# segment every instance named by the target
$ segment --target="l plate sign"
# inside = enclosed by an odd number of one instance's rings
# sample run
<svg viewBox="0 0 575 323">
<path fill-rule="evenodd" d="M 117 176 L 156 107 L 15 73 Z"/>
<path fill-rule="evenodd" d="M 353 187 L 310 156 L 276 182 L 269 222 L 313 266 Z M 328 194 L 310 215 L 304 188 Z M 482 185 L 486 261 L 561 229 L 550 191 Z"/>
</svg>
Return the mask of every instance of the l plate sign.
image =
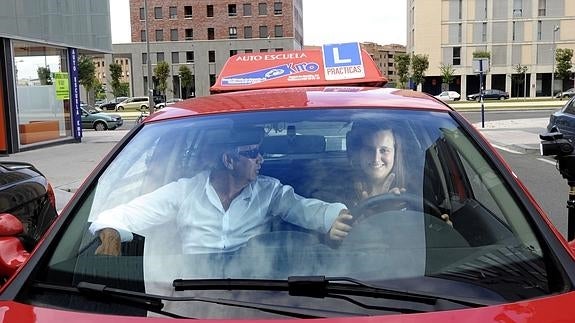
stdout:
<svg viewBox="0 0 575 323">
<path fill-rule="evenodd" d="M 323 52 L 325 79 L 328 80 L 338 80 L 360 78 L 365 77 L 365 70 L 363 64 L 361 53 L 361 48 L 359 43 L 344 43 L 340 44 L 330 44 L 322 46 Z"/>
</svg>

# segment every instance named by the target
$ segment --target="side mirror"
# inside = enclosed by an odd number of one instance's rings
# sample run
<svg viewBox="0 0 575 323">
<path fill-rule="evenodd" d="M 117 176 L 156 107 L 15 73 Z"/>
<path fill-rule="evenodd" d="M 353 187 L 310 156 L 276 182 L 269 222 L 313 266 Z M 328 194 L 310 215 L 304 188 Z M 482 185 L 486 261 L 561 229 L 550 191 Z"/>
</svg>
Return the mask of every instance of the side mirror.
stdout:
<svg viewBox="0 0 575 323">
<path fill-rule="evenodd" d="M 22 222 L 15 216 L 9 213 L 2 213 L 0 216 L 0 277 L 5 278 L 11 277 L 21 265 L 29 258 L 29 254 L 25 249 L 21 241 L 17 236 L 22 233 L 24 229 Z"/>
</svg>

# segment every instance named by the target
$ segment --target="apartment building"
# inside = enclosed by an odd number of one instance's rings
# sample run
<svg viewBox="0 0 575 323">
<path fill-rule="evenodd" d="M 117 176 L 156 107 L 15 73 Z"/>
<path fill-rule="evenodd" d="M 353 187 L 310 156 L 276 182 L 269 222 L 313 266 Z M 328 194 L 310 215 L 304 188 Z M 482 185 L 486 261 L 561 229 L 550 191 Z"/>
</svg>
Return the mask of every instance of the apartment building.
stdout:
<svg viewBox="0 0 575 323">
<path fill-rule="evenodd" d="M 131 88 L 131 82 L 130 73 L 132 69 L 130 57 L 125 55 L 114 55 L 114 54 L 107 58 L 112 58 L 109 60 L 107 60 L 102 57 L 95 57 L 93 60 L 95 67 L 95 75 L 99 82 L 106 88 L 111 81 L 110 75 L 109 64 L 114 63 L 118 64 L 121 68 L 122 72 L 119 81 L 129 83 Z"/>
<path fill-rule="evenodd" d="M 399 82 L 399 78 L 396 72 L 396 68 L 395 61 L 394 57 L 400 54 L 406 54 L 406 47 L 403 45 L 395 44 L 381 45 L 376 43 L 366 42 L 361 44 L 362 48 L 364 48 L 371 56 L 378 67 L 380 71 L 388 80 L 388 84 L 396 86 Z"/>
<path fill-rule="evenodd" d="M 441 92 L 441 64 L 454 67 L 456 78 L 448 87 L 464 95 L 479 92 L 479 74 L 475 73 L 473 67 L 473 52 L 486 51 L 490 53 L 489 69 L 484 76 L 484 87 L 508 91 L 512 97 L 528 97 L 551 96 L 553 86 L 554 92 L 573 86 L 573 79 L 564 81 L 557 78 L 553 85 L 551 81 L 555 65 L 554 58 L 555 49 L 562 48 L 575 49 L 575 1 L 566 0 L 407 0 L 407 51 L 411 54 L 427 54 L 429 58 L 429 68 L 426 73 L 427 77 L 422 87 L 423 91 L 435 94 Z M 526 69 L 524 73 L 518 73 L 520 67 Z"/>
<path fill-rule="evenodd" d="M 131 63 L 130 80 L 132 95 L 147 95 L 148 81 L 148 44 L 149 48 L 152 74 L 157 62 L 166 61 L 170 66 L 170 76 L 166 96 L 183 98 L 208 95 L 210 86 L 214 83 L 220 70 L 229 57 L 238 53 L 255 52 L 274 52 L 286 50 L 301 49 L 303 44 L 303 23 L 302 0 L 265 0 L 236 2 L 205 0 L 146 0 L 146 8 L 144 0 L 130 0 L 131 43 L 113 44 L 114 57 L 127 57 Z M 179 78 L 179 66 L 187 66 L 193 75 L 192 88 L 182 88 Z M 112 55 L 104 57 L 107 66 L 113 61 Z"/>
</svg>

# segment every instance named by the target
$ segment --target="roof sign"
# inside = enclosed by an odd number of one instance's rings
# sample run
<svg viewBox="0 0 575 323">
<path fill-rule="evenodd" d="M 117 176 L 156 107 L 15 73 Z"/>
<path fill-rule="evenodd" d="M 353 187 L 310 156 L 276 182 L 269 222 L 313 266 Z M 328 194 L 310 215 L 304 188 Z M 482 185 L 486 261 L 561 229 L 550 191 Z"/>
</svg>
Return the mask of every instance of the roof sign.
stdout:
<svg viewBox="0 0 575 323">
<path fill-rule="evenodd" d="M 383 86 L 387 81 L 381 74 L 368 53 L 361 49 L 359 43 L 345 43 L 347 44 L 325 45 L 322 50 L 316 49 L 310 50 L 252 53 L 239 54 L 230 57 L 224 66 L 214 86 L 210 89 L 212 93 L 254 89 L 288 87 L 342 85 Z"/>
<path fill-rule="evenodd" d="M 345 43 L 347 44 L 324 45 L 323 48 L 323 56 L 325 72 L 325 80 L 339 80 L 346 79 L 363 78 L 365 75 L 361 54 L 361 48 L 359 43 Z"/>
</svg>

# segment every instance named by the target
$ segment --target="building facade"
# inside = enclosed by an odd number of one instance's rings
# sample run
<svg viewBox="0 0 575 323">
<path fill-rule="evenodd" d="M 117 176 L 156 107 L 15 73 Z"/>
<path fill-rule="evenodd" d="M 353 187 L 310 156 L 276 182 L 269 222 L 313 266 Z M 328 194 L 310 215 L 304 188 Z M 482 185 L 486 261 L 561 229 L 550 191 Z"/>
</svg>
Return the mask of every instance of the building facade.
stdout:
<svg viewBox="0 0 575 323">
<path fill-rule="evenodd" d="M 380 71 L 388 80 L 388 84 L 391 86 L 396 86 L 399 82 L 399 78 L 396 72 L 397 68 L 395 62 L 395 57 L 400 54 L 406 54 L 406 46 L 397 44 L 382 45 L 374 43 L 368 42 L 366 43 L 361 43 L 362 48 L 364 48 L 371 56 L 378 67 Z"/>
<path fill-rule="evenodd" d="M 407 50 L 409 54 L 427 54 L 429 58 L 429 68 L 422 90 L 434 94 L 440 93 L 442 84 L 441 67 L 451 65 L 455 71 L 455 79 L 448 87 L 464 95 L 478 92 L 480 86 L 479 75 L 473 67 L 474 53 L 479 51 L 488 52 L 490 56 L 488 69 L 484 77 L 484 88 L 506 90 L 513 97 L 543 97 L 573 86 L 573 79 L 551 81 L 555 63 L 554 54 L 556 49 L 563 48 L 575 49 L 575 0 L 512 0 L 508 1 L 492 0 L 407 0 Z"/>
<path fill-rule="evenodd" d="M 130 80 L 132 96 L 147 95 L 149 70 L 153 72 L 158 63 L 164 61 L 170 65 L 170 77 L 167 83 L 166 98 L 179 97 L 184 98 L 207 95 L 220 70 L 229 57 L 238 53 L 255 52 L 275 52 L 302 48 L 303 40 L 303 23 L 302 0 L 291 0 L 285 1 L 265 0 L 236 2 L 201 0 L 192 1 L 170 0 L 148 0 L 145 9 L 143 0 L 130 0 L 131 43 L 113 44 L 114 57 L 128 57 L 131 64 Z M 187 66 L 193 76 L 192 85 L 182 86 L 179 75 L 181 66 Z M 110 54 L 104 60 L 111 63 L 114 58 Z M 148 45 L 150 56 L 151 68 L 148 69 Z M 146 17 L 149 37 L 146 32 Z M 157 87 L 155 79 L 153 88 Z"/>
<path fill-rule="evenodd" d="M 47 0 L 39 1 L 3 0 L 0 14 L 0 154 L 8 154 L 57 142 L 80 140 L 81 132 L 79 109 L 79 87 L 77 75 L 78 57 L 83 54 L 90 55 L 112 51 L 109 1 L 78 0 L 74 1 Z"/>
</svg>

